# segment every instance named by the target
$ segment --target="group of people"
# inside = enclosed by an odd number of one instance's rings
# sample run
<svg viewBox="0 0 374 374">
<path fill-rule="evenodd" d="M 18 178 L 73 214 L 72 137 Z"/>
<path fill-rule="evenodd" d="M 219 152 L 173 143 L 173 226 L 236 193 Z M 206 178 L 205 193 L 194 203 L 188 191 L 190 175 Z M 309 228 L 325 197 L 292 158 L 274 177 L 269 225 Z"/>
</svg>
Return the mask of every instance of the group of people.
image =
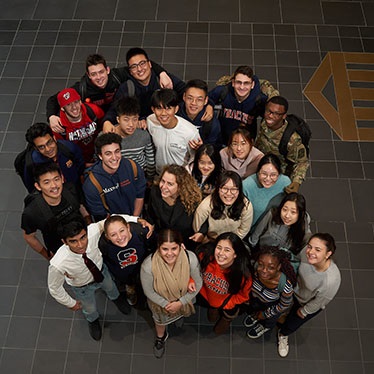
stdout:
<svg viewBox="0 0 374 374">
<path fill-rule="evenodd" d="M 298 132 L 290 129 L 288 121 L 288 102 L 284 97 L 267 95 L 249 65 L 238 67 L 227 83 L 216 87 L 209 93 L 207 83 L 197 78 L 185 83 L 151 60 L 142 48 L 131 48 L 126 55 L 127 66 L 110 69 L 102 55 L 90 55 L 86 62 L 86 73 L 80 81 L 50 97 L 47 103 L 47 123 L 35 123 L 26 132 L 28 147 L 23 154 L 21 176 L 28 191 L 21 223 L 25 240 L 30 247 L 49 260 L 48 286 L 51 294 L 58 302 L 75 311 L 83 310 L 92 339 L 100 340 L 102 333 L 94 292 L 100 287 L 123 314 L 129 314 L 132 306 L 143 307 L 146 301 L 154 321 L 156 333 L 153 349 L 157 359 L 164 355 L 169 323 L 181 327 L 184 319 L 195 312 L 195 303 L 207 308 L 207 316 L 217 334 L 227 333 L 232 320 L 243 314 L 248 338 L 258 338 L 278 326 L 278 355 L 286 357 L 289 349 L 288 336 L 308 320 L 318 314 L 336 294 L 340 284 L 340 273 L 332 258 L 335 251 L 335 240 L 327 233 L 311 233 L 305 199 L 298 191 L 309 165 L 307 144 Z M 75 299 L 64 288 L 64 282 L 71 286 Z M 286 131 L 290 133 L 283 148 Z M 38 238 L 37 231 L 42 233 L 43 241 Z"/>
</svg>

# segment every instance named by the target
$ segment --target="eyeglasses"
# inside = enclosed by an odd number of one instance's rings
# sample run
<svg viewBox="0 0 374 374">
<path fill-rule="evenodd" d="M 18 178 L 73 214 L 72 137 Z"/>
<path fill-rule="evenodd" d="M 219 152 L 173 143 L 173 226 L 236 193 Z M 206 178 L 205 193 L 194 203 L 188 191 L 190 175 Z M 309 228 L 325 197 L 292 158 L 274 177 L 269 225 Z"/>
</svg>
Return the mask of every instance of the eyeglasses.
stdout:
<svg viewBox="0 0 374 374">
<path fill-rule="evenodd" d="M 243 142 L 237 143 L 239 142 L 233 142 L 232 144 L 231 142 L 231 147 L 234 148 L 244 147 L 250 144 L 247 142 Z"/>
<path fill-rule="evenodd" d="M 136 64 L 133 64 L 128 67 L 130 71 L 134 71 L 138 69 L 138 67 L 141 68 L 143 68 L 146 64 L 148 61 L 149 60 L 143 60 Z"/>
<path fill-rule="evenodd" d="M 253 81 L 243 81 L 245 82 L 238 80 L 234 80 L 234 84 L 238 86 L 242 86 L 243 85 L 244 87 L 248 87 L 252 85 Z"/>
<path fill-rule="evenodd" d="M 259 174 L 262 178 L 267 179 L 265 178 L 270 178 L 272 180 L 276 180 L 278 178 L 279 174 L 277 173 L 270 173 L 270 174 L 263 172 L 260 171 Z"/>
<path fill-rule="evenodd" d="M 267 109 L 265 111 L 266 114 L 271 115 L 277 118 L 278 118 L 285 114 L 285 112 L 281 113 L 277 112 L 272 112 L 271 110 Z"/>
<path fill-rule="evenodd" d="M 39 145 L 35 147 L 40 151 L 44 151 L 47 147 L 50 148 L 55 142 L 56 141 L 52 138 L 48 140 L 44 145 Z"/>
<path fill-rule="evenodd" d="M 239 188 L 235 187 L 227 188 L 229 187 L 220 187 L 220 189 L 224 194 L 225 192 L 225 194 L 229 192 L 234 195 L 239 192 Z"/>
<path fill-rule="evenodd" d="M 192 103 L 197 102 L 195 103 L 202 105 L 200 104 L 204 104 L 205 98 L 199 97 L 196 98 L 191 96 L 187 96 L 186 99 L 187 102 Z"/>
</svg>

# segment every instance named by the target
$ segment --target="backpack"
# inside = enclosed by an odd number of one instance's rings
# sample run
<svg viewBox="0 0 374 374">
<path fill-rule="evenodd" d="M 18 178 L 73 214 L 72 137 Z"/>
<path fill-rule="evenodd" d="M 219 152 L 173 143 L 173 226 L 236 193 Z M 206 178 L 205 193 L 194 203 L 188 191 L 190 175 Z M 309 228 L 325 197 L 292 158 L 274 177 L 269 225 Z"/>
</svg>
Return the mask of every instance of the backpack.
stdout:
<svg viewBox="0 0 374 374">
<path fill-rule="evenodd" d="M 100 198 L 103 205 L 105 209 L 110 214 L 110 210 L 105 198 L 105 194 L 101 185 L 93 173 L 91 169 L 87 171 L 87 176 L 90 180 L 91 182 L 96 188 L 99 193 Z M 133 172 L 135 182 L 138 178 L 138 171 L 136 163 L 131 159 L 128 159 L 131 165 Z"/>
<path fill-rule="evenodd" d="M 284 132 L 279 145 L 279 151 L 285 158 L 287 154 L 287 146 L 290 139 L 293 133 L 296 132 L 301 138 L 302 142 L 306 149 L 308 157 L 309 155 L 309 143 L 312 133 L 309 125 L 301 118 L 293 114 L 289 114 L 286 119 L 287 119 L 288 124 Z"/>
<path fill-rule="evenodd" d="M 85 75 L 80 79 L 79 91 L 81 98 L 82 102 L 86 101 L 87 97 L 86 98 L 87 88 L 87 81 L 88 77 Z M 122 83 L 119 76 L 112 70 L 111 69 L 111 73 L 113 78 L 118 84 L 119 85 Z"/>
</svg>

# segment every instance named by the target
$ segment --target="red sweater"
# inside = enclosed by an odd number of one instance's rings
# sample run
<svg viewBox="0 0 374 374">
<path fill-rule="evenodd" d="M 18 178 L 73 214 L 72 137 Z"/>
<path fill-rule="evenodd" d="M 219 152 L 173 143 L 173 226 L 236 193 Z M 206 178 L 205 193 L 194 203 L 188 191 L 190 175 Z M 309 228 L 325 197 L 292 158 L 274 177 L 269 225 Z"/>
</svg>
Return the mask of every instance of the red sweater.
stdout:
<svg viewBox="0 0 374 374">
<path fill-rule="evenodd" d="M 228 270 L 220 268 L 214 259 L 207 267 L 203 274 L 203 285 L 200 291 L 200 293 L 207 301 L 211 307 L 220 308 L 224 301 L 229 295 L 228 291 L 229 285 L 227 278 Z M 232 296 L 223 309 L 231 309 L 249 300 L 249 295 L 252 284 L 252 278 L 245 279 L 243 276 L 242 282 L 242 286 L 239 293 L 232 295 Z"/>
</svg>

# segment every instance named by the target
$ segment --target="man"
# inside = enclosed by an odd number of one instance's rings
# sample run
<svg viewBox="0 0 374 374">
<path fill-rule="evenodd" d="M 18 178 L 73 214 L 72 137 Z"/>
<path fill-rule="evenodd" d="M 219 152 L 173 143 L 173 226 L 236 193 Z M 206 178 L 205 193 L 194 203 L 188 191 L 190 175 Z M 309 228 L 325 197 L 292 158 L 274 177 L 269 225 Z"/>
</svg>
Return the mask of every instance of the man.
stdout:
<svg viewBox="0 0 374 374">
<path fill-rule="evenodd" d="M 168 164 L 186 165 L 190 161 L 194 154 L 194 149 L 197 149 L 202 143 L 198 130 L 193 124 L 176 115 L 178 108 L 178 98 L 177 94 L 174 90 L 166 89 L 161 89 L 154 92 L 151 103 L 154 114 L 150 115 L 147 119 L 147 127 L 156 149 L 156 172 L 160 174 L 164 166 Z"/>
<path fill-rule="evenodd" d="M 76 90 L 72 88 L 68 88 L 59 92 L 57 97 L 60 108 L 60 122 L 64 129 L 64 133 L 54 133 L 56 138 L 68 140 L 78 145 L 82 152 L 86 167 L 90 166 L 94 161 L 94 153 L 95 155 L 94 144 L 95 140 L 100 130 L 101 120 L 104 116 L 103 110 L 95 104 L 87 103 L 82 104 L 80 96 Z"/>
<path fill-rule="evenodd" d="M 198 129 L 201 138 L 204 143 L 220 146 L 221 141 L 220 136 L 220 121 L 214 116 L 209 122 L 201 121 L 208 104 L 208 87 L 207 83 L 199 79 L 195 79 L 187 82 L 184 94 L 183 95 L 183 102 L 179 105 L 178 115 L 195 125 Z"/>
<path fill-rule="evenodd" d="M 30 193 L 34 188 L 33 165 L 49 162 L 54 162 L 59 165 L 65 181 L 73 183 L 79 191 L 80 187 L 80 176 L 82 175 L 84 168 L 84 163 L 80 148 L 73 143 L 63 140 L 56 140 L 50 127 L 45 123 L 36 123 L 27 130 L 25 137 L 28 144 L 34 149 L 31 152 L 31 165 L 26 161 L 24 169 L 24 182 L 25 186 Z"/>
<path fill-rule="evenodd" d="M 309 164 L 308 154 L 305 146 L 299 134 L 295 131 L 291 136 L 287 145 L 287 155 L 285 156 L 281 153 L 279 148 L 282 137 L 288 124 L 287 117 L 288 105 L 288 101 L 284 98 L 280 96 L 275 96 L 270 98 L 266 106 L 264 118 L 260 126 L 259 133 L 257 137 L 255 146 L 264 153 L 272 153 L 276 155 L 280 158 L 282 166 L 282 173 L 289 176 L 292 182 L 285 190 L 288 193 L 297 192 L 302 182 L 304 181 Z"/>
<path fill-rule="evenodd" d="M 67 183 L 63 184 L 63 180 L 60 168 L 56 163 L 43 163 L 36 166 L 34 174 L 35 180 L 35 187 L 38 192 L 28 195 L 25 199 L 25 207 L 22 216 L 21 228 L 23 229 L 23 236 L 27 244 L 34 250 L 47 259 L 51 258 L 62 244 L 61 239 L 58 235 L 57 230 L 58 225 L 68 222 L 77 217 L 83 217 L 90 223 L 90 216 L 80 201 L 74 185 Z M 39 229 L 42 233 L 44 244 L 37 238 L 36 234 Z"/>
<path fill-rule="evenodd" d="M 253 139 L 256 139 L 257 129 L 257 125 L 256 120 L 258 116 L 263 116 L 264 109 L 267 98 L 267 96 L 261 93 L 259 80 L 254 74 L 252 69 L 248 66 L 239 66 L 234 73 L 230 83 L 228 85 L 215 87 L 209 94 L 209 98 L 214 104 L 222 107 L 220 111 L 219 118 L 223 143 L 227 145 L 232 131 L 243 125 L 249 130 Z"/>
<path fill-rule="evenodd" d="M 129 314 L 131 310 L 125 296 L 121 296 L 106 266 L 103 262 L 102 255 L 98 247 L 98 243 L 103 230 L 104 220 L 87 226 L 83 220 L 75 220 L 68 223 L 61 228 L 61 236 L 64 244 L 60 247 L 55 256 L 51 259 L 48 274 L 48 286 L 50 294 L 58 302 L 74 311 L 81 310 L 88 323 L 90 336 L 95 340 L 100 340 L 102 335 L 101 326 L 99 320 L 99 314 L 96 306 L 95 291 L 101 288 L 106 294 L 109 299 L 113 301 L 120 311 L 124 314 Z M 65 282 L 70 285 L 76 299 L 70 296 L 63 286 Z M 127 222 L 135 222 L 138 220 L 134 217 L 124 216 Z"/>
<path fill-rule="evenodd" d="M 100 160 L 93 165 L 83 185 L 83 190 L 86 200 L 87 206 L 90 212 L 94 217 L 96 221 L 106 218 L 108 214 L 118 213 L 139 216 L 143 209 L 146 181 L 143 170 L 135 161 L 121 157 L 121 138 L 118 134 L 112 133 L 107 133 L 99 136 L 96 140 L 95 145 L 97 154 Z"/>
<path fill-rule="evenodd" d="M 90 102 L 99 106 L 106 112 L 113 100 L 114 95 L 121 83 L 129 79 L 129 73 L 127 67 L 123 67 L 110 69 L 106 62 L 105 58 L 101 55 L 97 54 L 93 54 L 88 56 L 86 60 L 86 74 L 82 77 L 80 81 L 75 83 L 72 87 L 80 94 L 82 101 L 86 102 Z M 54 132 L 62 133 L 64 130 L 61 123 L 60 117 L 58 116 L 60 109 L 57 99 L 57 94 L 48 98 L 46 112 L 48 121 Z M 167 87 L 171 87 L 171 82 L 168 76 L 162 67 L 153 62 L 154 72 L 160 76 L 160 85 Z"/>
</svg>

